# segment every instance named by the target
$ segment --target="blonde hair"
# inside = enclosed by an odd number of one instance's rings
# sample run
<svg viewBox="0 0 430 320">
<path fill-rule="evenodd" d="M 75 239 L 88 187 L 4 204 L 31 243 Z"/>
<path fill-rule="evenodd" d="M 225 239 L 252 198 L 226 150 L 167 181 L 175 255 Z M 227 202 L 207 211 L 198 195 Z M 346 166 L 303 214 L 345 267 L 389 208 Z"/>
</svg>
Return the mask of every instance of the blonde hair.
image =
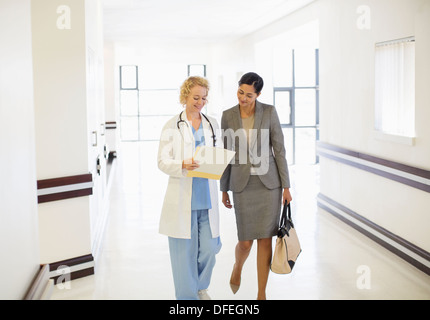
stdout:
<svg viewBox="0 0 430 320">
<path fill-rule="evenodd" d="M 210 87 L 208 80 L 202 77 L 192 76 L 185 80 L 181 87 L 180 92 L 180 101 L 181 105 L 186 105 L 187 100 L 191 92 L 191 89 L 195 87 L 196 86 L 200 86 L 206 88 L 208 93 L 209 93 Z"/>
</svg>

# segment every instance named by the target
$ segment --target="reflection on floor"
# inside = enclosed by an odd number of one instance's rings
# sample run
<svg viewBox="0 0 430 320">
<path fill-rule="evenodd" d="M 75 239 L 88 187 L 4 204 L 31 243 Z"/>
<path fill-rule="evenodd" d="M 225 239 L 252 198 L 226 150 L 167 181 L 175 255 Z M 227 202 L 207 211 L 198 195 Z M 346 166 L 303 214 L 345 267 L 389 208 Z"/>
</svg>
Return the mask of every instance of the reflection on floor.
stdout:
<svg viewBox="0 0 430 320">
<path fill-rule="evenodd" d="M 293 186 L 293 215 L 303 249 L 292 275 L 270 274 L 267 292 L 268 299 L 282 300 L 299 299 L 430 299 L 430 277 L 423 273 L 324 211 L 317 208 L 315 198 L 318 192 L 319 166 L 292 166 L 290 170 Z M 158 233 L 158 223 L 168 177 L 158 170 L 156 160 L 158 144 L 154 142 L 124 143 L 119 151 L 114 171 L 110 202 L 110 212 L 100 253 L 96 263 L 96 275 L 73 281 L 69 289 L 56 288 L 52 296 L 53 300 L 69 299 L 90 300 L 112 299 L 167 300 L 175 299 L 169 256 L 167 238 Z M 218 256 L 209 293 L 214 300 L 254 300 L 257 294 L 256 245 L 252 251 L 243 271 L 241 288 L 237 294 L 233 295 L 228 284 L 234 261 L 234 249 L 237 240 L 234 213 L 223 207 L 220 213 L 223 248 Z"/>
</svg>

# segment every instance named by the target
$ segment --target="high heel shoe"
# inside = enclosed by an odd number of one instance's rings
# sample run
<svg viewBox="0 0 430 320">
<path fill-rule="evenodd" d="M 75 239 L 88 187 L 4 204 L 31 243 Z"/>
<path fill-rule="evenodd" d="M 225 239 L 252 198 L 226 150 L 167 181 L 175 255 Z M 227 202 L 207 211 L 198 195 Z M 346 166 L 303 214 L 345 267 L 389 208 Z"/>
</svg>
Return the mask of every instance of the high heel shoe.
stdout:
<svg viewBox="0 0 430 320">
<path fill-rule="evenodd" d="M 233 293 L 234 294 L 236 294 L 238 291 L 240 287 L 240 285 L 235 285 L 230 282 L 230 286 Z"/>
<path fill-rule="evenodd" d="M 234 267 L 233 270 L 230 280 L 230 287 L 234 295 L 235 294 L 238 292 L 238 291 L 240 287 L 240 282 L 239 285 L 233 284 L 231 280 L 233 276 L 234 271 Z"/>
</svg>

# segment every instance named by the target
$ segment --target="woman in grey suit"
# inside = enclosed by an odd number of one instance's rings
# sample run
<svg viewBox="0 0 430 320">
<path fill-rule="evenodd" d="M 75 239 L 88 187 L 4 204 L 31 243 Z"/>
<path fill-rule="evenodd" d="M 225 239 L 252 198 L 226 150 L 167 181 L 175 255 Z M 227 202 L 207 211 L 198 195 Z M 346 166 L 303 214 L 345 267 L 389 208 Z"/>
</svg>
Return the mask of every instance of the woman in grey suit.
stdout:
<svg viewBox="0 0 430 320">
<path fill-rule="evenodd" d="M 222 202 L 229 209 L 233 208 L 228 191 L 232 191 L 238 235 L 238 243 L 235 250 L 235 262 L 230 281 L 230 285 L 234 294 L 239 290 L 243 265 L 248 257 L 254 240 L 257 240 L 257 257 L 258 291 L 257 299 L 266 300 L 266 288 L 272 255 L 272 237 L 277 235 L 280 213 L 282 204 L 291 202 L 289 174 L 285 152 L 283 131 L 275 107 L 260 103 L 257 99 L 260 95 L 264 84 L 263 79 L 255 73 L 246 73 L 239 82 L 238 96 L 239 104 L 223 113 L 221 124 L 224 134 L 224 147 L 237 152 L 234 161 L 228 166 L 221 179 Z"/>
</svg>

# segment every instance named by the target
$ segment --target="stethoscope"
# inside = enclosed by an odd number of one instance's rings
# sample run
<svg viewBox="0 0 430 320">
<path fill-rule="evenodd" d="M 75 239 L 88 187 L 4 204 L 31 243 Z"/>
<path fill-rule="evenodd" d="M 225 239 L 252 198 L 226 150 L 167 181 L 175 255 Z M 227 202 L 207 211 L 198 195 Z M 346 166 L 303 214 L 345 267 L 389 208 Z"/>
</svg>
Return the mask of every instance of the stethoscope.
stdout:
<svg viewBox="0 0 430 320">
<path fill-rule="evenodd" d="M 210 121 L 207 116 L 202 113 L 201 114 L 206 120 L 209 124 L 213 135 L 212 136 L 213 142 L 213 146 L 216 147 L 216 137 L 214 129 Z M 177 127 L 178 129 L 181 133 L 182 135 L 182 132 L 180 128 L 180 124 L 183 123 L 184 123 L 189 127 L 188 123 L 184 120 L 183 121 L 182 116 L 184 112 L 185 111 L 182 111 L 179 116 L 179 118 L 177 122 Z"/>
</svg>

